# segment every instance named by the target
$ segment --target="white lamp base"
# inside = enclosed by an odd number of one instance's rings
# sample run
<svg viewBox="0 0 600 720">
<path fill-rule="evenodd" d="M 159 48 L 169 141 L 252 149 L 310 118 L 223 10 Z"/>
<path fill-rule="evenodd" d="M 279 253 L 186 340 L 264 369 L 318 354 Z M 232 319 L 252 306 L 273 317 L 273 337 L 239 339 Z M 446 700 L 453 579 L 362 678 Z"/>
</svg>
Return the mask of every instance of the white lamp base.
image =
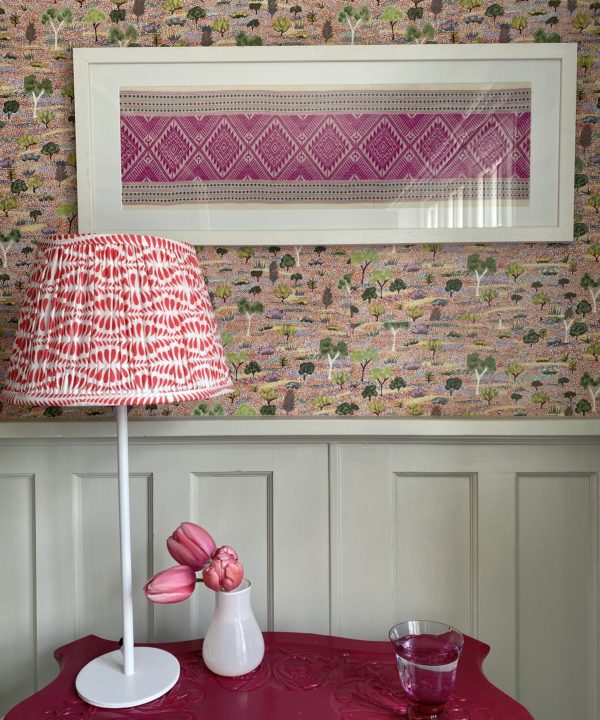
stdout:
<svg viewBox="0 0 600 720">
<path fill-rule="evenodd" d="M 148 703 L 160 697 L 173 687 L 179 678 L 180 668 L 178 660 L 171 654 L 158 648 L 146 647 L 135 647 L 134 652 L 135 673 L 127 676 L 123 672 L 123 654 L 119 649 L 94 659 L 81 670 L 76 679 L 76 688 L 80 697 L 89 704 L 103 708 L 128 708 Z"/>
</svg>

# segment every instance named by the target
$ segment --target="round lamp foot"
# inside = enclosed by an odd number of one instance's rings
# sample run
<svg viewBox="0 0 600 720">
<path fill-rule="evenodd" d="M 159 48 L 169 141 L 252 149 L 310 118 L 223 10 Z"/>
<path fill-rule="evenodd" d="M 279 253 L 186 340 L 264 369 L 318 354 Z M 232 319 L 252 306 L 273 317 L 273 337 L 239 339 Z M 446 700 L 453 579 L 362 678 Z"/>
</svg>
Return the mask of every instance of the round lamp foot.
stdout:
<svg viewBox="0 0 600 720">
<path fill-rule="evenodd" d="M 172 654 L 160 649 L 149 647 L 136 647 L 134 651 L 135 673 L 128 676 L 123 673 L 123 655 L 119 649 L 94 659 L 81 670 L 76 679 L 76 688 L 80 697 L 91 705 L 104 708 L 128 708 L 148 703 L 160 697 L 173 687 L 179 678 L 180 670 L 179 662 Z"/>
</svg>

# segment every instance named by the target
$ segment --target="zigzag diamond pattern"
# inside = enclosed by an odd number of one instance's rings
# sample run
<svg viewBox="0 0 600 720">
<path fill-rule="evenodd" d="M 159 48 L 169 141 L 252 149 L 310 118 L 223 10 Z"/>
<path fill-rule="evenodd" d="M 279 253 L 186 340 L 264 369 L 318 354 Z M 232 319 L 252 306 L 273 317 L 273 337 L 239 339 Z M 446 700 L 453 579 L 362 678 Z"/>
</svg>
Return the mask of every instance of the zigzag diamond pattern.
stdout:
<svg viewBox="0 0 600 720">
<path fill-rule="evenodd" d="M 243 146 L 237 136 L 236 129 L 224 118 L 212 135 L 207 139 L 205 149 L 206 155 L 210 158 L 218 172 L 224 176 L 239 157 L 242 151 Z"/>
<path fill-rule="evenodd" d="M 328 178 L 335 169 L 342 161 L 351 147 L 350 142 L 345 138 L 343 133 L 332 119 L 328 118 L 306 146 L 306 149 L 310 157 L 321 169 Z"/>
<path fill-rule="evenodd" d="M 252 147 L 256 152 L 257 156 L 262 160 L 263 166 L 268 172 L 270 177 L 276 178 L 279 172 L 291 157 L 298 147 L 291 137 L 286 131 L 284 126 L 279 119 L 275 119 L 269 125 L 265 131 L 258 140 Z"/>
<path fill-rule="evenodd" d="M 383 118 L 371 133 L 361 145 L 366 157 L 369 159 L 376 170 L 381 176 L 385 176 L 388 169 L 406 147 L 406 145 L 390 123 L 387 118 Z"/>
<path fill-rule="evenodd" d="M 170 179 L 176 178 L 179 172 L 185 164 L 194 154 L 195 146 L 191 139 L 187 137 L 180 123 L 173 119 L 165 129 L 154 145 L 155 156 L 161 167 Z"/>
<path fill-rule="evenodd" d="M 492 173 L 500 179 L 528 179 L 530 175 L 530 148 L 531 114 L 523 111 L 490 112 L 386 113 L 273 114 L 269 113 L 244 114 L 240 113 L 160 116 L 121 115 L 122 183 L 176 183 L 265 181 L 273 183 L 298 181 L 319 183 L 365 181 L 384 182 L 476 179 Z"/>
</svg>

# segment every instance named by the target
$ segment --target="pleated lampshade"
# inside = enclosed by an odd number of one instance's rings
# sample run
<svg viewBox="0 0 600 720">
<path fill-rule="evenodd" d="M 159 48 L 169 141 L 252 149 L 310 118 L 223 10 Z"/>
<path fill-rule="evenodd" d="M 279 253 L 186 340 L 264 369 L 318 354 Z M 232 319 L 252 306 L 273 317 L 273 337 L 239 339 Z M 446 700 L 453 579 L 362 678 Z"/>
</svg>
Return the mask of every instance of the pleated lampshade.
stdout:
<svg viewBox="0 0 600 720">
<path fill-rule="evenodd" d="M 45 404 L 58 406 L 155 404 L 206 399 L 231 390 L 232 384 L 201 270 L 192 247 L 182 242 L 142 235 L 85 234 L 43 239 L 36 249 L 2 396 L 9 402 Z"/>
</svg>

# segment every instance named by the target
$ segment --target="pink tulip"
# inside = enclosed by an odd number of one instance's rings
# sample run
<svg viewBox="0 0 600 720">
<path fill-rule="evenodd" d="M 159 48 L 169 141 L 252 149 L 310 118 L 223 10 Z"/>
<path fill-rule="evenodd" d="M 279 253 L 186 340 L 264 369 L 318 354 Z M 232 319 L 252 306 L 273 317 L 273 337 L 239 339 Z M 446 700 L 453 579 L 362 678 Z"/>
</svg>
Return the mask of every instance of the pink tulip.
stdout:
<svg viewBox="0 0 600 720">
<path fill-rule="evenodd" d="M 202 575 L 203 581 L 206 586 L 215 591 L 231 591 L 238 587 L 242 581 L 244 572 L 243 567 L 238 560 L 238 556 L 235 550 L 228 546 L 222 546 L 214 553 L 208 566 L 203 570 Z"/>
<path fill-rule="evenodd" d="M 183 522 L 167 540 L 167 548 L 172 557 L 181 565 L 186 565 L 194 570 L 200 570 L 208 563 L 216 548 L 216 543 L 210 534 L 200 526 L 190 522 Z"/>
<path fill-rule="evenodd" d="M 194 591 L 196 584 L 196 576 L 194 570 L 187 566 L 179 565 L 157 573 L 152 577 L 144 587 L 144 591 L 148 599 L 153 602 L 162 604 L 179 602 L 187 599 Z"/>
</svg>

